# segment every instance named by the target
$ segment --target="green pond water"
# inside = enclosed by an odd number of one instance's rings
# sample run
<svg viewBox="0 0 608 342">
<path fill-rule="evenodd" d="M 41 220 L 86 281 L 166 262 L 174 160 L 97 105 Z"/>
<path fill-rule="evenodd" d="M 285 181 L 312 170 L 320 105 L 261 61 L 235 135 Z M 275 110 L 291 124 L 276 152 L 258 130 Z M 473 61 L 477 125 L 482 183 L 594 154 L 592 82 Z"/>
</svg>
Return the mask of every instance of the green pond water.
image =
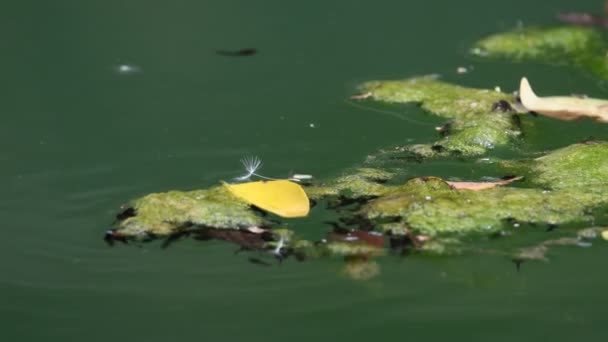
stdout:
<svg viewBox="0 0 608 342">
<path fill-rule="evenodd" d="M 264 174 L 281 176 L 293 171 L 328 178 L 363 162 L 368 154 L 397 144 L 430 142 L 440 121 L 412 105 L 399 106 L 347 101 L 362 81 L 438 73 L 444 80 L 467 86 L 516 90 L 520 76 L 527 75 L 543 94 L 581 93 L 608 98 L 608 86 L 591 75 L 567 67 L 483 61 L 467 56 L 468 48 L 482 36 L 524 25 L 551 25 L 558 10 L 601 11 L 602 1 L 356 1 L 173 1 L 161 5 L 143 1 L 63 1 L 3 3 L 2 30 L 0 125 L 0 214 L 3 232 L 0 265 L 0 334 L 2 341 L 164 341 L 171 340 L 242 341 L 382 340 L 533 341 L 605 340 L 608 309 L 606 261 L 608 257 L 608 242 L 596 241 L 591 248 L 567 247 L 551 249 L 549 263 L 525 263 L 519 272 L 508 258 L 486 255 L 447 257 L 379 257 L 380 275 L 367 281 L 354 281 L 342 273 L 343 262 L 334 258 L 299 263 L 292 259 L 271 267 L 253 265 L 232 244 L 186 240 L 162 250 L 159 242 L 110 248 L 102 239 L 122 203 L 151 192 L 205 188 L 241 174 L 240 157 L 254 154 L 264 159 Z M 587 121 L 569 123 L 538 117 L 536 123 L 541 129 L 528 133 L 524 148 L 527 152 L 555 149 L 589 138 L 608 139 L 608 126 Z M 481 178 L 472 165 L 451 160 L 416 166 L 413 173 L 446 177 Z M 319 237 L 329 229 L 314 212 L 311 218 L 297 220 L 289 226 L 309 238 Z M 250 48 L 259 49 L 253 57 L 226 57 L 215 54 L 218 49 Z M 460 65 L 472 70 L 465 75 L 455 72 Z"/>
</svg>

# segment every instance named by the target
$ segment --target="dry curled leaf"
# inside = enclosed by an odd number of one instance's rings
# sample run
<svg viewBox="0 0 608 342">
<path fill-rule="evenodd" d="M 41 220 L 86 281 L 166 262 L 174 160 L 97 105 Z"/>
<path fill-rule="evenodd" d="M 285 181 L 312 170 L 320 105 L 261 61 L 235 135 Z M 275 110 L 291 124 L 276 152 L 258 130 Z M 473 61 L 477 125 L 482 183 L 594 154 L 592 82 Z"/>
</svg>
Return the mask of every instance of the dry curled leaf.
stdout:
<svg viewBox="0 0 608 342">
<path fill-rule="evenodd" d="M 521 78 L 519 94 L 523 105 L 527 110 L 546 116 L 566 121 L 578 119 L 584 117 L 589 117 L 604 123 L 608 123 L 608 101 L 600 99 L 584 98 L 569 96 L 539 97 L 535 94 L 530 85 L 526 77 Z"/>
</svg>

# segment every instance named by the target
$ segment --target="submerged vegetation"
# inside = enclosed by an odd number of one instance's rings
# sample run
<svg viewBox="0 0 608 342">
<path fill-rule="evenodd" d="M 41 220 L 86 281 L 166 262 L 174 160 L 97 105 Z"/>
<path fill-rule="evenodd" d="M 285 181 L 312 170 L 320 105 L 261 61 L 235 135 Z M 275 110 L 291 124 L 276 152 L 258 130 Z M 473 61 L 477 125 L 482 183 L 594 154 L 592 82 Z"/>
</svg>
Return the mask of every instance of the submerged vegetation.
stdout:
<svg viewBox="0 0 608 342">
<path fill-rule="evenodd" d="M 515 96 L 497 90 L 469 88 L 444 82 L 431 75 L 399 80 L 371 81 L 362 84 L 353 100 L 416 104 L 429 114 L 446 120 L 444 125 L 429 133 L 429 144 L 403 145 L 397 149 L 411 157 L 397 160 L 395 168 L 380 167 L 372 162 L 331 179 L 313 180 L 307 175 L 277 180 L 256 174 L 262 162 L 255 158 L 243 160 L 247 173 L 237 179 L 242 184 L 225 184 L 208 189 L 185 192 L 173 191 L 146 195 L 127 204 L 118 215 L 115 227 L 106 234 L 107 242 L 164 239 L 164 246 L 187 236 L 200 240 L 214 239 L 235 243 L 244 250 L 257 251 L 281 261 L 289 256 L 301 260 L 326 257 L 340 257 L 346 261 L 345 272 L 357 279 L 367 279 L 377 274 L 380 268 L 372 258 L 391 253 L 399 255 L 414 253 L 441 255 L 476 253 L 500 255 L 510 258 L 519 266 L 524 260 L 547 260 L 546 251 L 555 246 L 587 246 L 594 239 L 608 234 L 599 225 L 607 225 L 608 191 L 608 142 L 589 141 L 546 152 L 539 156 L 502 160 L 492 155 L 495 148 L 513 149 L 531 128 L 521 124 L 523 112 Z M 547 29 L 527 29 L 490 36 L 478 42 L 471 51 L 484 58 L 497 57 L 515 61 L 531 61 L 569 65 L 590 70 L 603 77 L 608 76 L 601 35 L 590 28 L 559 27 Z M 474 166 L 479 157 L 494 159 L 491 179 L 444 179 L 408 170 L 410 164 L 424 165 L 439 160 L 454 160 Z M 331 213 L 339 219 L 328 223 L 326 233 L 316 239 L 309 239 L 285 218 L 306 216 L 311 206 L 313 212 Z M 516 242 L 529 231 L 554 231 L 557 226 L 569 228 L 536 240 L 533 244 Z M 267 264 L 252 257 L 251 262 Z M 264 181 L 249 181 L 254 176 Z M 304 179 L 306 184 L 296 184 Z"/>
</svg>

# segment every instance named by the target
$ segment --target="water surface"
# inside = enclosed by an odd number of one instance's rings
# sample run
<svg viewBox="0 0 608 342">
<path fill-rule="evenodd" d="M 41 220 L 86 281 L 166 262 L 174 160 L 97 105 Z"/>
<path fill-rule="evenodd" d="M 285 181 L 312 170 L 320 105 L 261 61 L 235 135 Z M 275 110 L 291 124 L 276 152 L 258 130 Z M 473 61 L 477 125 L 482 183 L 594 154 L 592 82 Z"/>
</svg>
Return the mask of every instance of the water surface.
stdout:
<svg viewBox="0 0 608 342">
<path fill-rule="evenodd" d="M 259 267 L 234 254 L 234 245 L 185 241 L 163 251 L 158 243 L 109 249 L 101 240 L 118 207 L 127 200 L 150 192 L 208 187 L 240 173 L 239 158 L 250 153 L 264 158 L 264 173 L 279 176 L 293 170 L 326 179 L 360 162 L 380 148 L 397 144 L 427 141 L 436 122 L 414 106 L 390 107 L 385 113 L 354 106 L 345 101 L 359 82 L 371 79 L 405 77 L 433 73 L 463 85 L 514 90 L 523 74 L 547 94 L 583 93 L 606 98 L 608 90 L 592 77 L 567 68 L 475 61 L 466 56 L 467 47 L 483 35 L 524 25 L 550 25 L 557 10 L 601 10 L 601 1 L 373 1 L 176 1 L 159 6 L 146 1 L 61 1 L 16 2 L 2 6 L 2 33 L 0 125 L 1 196 L 0 207 L 4 235 L 0 270 L 0 335 L 7 341 L 127 341 L 205 340 L 209 341 L 420 340 L 571 341 L 575 339 L 603 340 L 608 300 L 605 295 L 608 249 L 600 243 L 589 249 L 563 248 L 552 250 L 550 263 L 529 263 L 518 273 L 512 263 L 500 257 L 476 256 L 452 258 L 383 258 L 381 275 L 367 282 L 356 282 L 340 274 L 342 263 L 336 259 L 302 263 L 290 260 L 280 267 Z M 590 136 L 607 139 L 607 128 L 588 122 L 567 124 L 539 118 L 543 129 L 528 136 L 531 151 L 561 147 Z M 467 175 L 475 172 L 453 162 L 434 164 L 434 175 Z M 258 54 L 248 57 L 225 57 L 214 54 L 217 49 L 238 49 L 256 47 Z M 296 228 L 318 237 L 326 228 L 304 222 Z M 474 67 L 469 74 L 456 74 L 458 66 Z M 121 72 L 120 65 L 132 66 L 132 72 Z"/>
</svg>

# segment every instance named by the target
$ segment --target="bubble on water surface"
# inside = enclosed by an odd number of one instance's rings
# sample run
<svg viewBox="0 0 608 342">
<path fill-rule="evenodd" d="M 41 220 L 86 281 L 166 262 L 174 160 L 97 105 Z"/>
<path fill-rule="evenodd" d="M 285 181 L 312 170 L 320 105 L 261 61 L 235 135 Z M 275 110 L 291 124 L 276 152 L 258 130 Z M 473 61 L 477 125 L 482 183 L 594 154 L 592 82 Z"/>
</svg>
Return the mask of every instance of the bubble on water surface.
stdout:
<svg viewBox="0 0 608 342">
<path fill-rule="evenodd" d="M 139 66 L 130 64 L 120 64 L 113 67 L 114 71 L 119 74 L 124 75 L 129 75 L 138 73 L 142 72 L 142 70 Z"/>
</svg>

